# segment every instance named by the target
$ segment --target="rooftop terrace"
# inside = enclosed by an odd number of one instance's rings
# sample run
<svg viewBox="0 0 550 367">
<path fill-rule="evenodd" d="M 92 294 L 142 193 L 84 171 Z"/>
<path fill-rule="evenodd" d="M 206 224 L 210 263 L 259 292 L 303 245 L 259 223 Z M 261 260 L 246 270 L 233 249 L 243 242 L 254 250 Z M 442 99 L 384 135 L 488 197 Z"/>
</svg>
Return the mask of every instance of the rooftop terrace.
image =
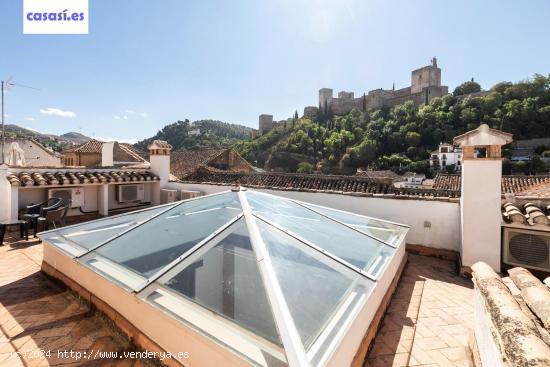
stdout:
<svg viewBox="0 0 550 367">
<path fill-rule="evenodd" d="M 50 279 L 39 270 L 42 259 L 42 245 L 35 240 L 17 241 L 15 233 L 8 233 L 7 238 L 8 245 L 0 247 L 0 362 L 4 366 L 43 366 L 73 363 L 77 365 L 87 365 L 92 362 L 58 357 L 57 351 L 70 350 L 85 352 L 108 351 L 130 351 L 135 349 L 124 335 L 109 322 L 59 283 Z M 402 277 L 373 343 L 373 347 L 365 362 L 365 366 L 473 366 L 468 344 L 473 322 L 473 288 L 470 280 L 456 276 L 456 267 L 453 262 L 411 254 Z M 152 362 L 138 359 L 113 361 L 104 359 L 96 362 L 100 365 L 129 366 L 142 366 Z M 14 351 L 23 353 L 39 349 L 52 351 L 51 357 L 41 358 L 18 358 Z"/>
</svg>

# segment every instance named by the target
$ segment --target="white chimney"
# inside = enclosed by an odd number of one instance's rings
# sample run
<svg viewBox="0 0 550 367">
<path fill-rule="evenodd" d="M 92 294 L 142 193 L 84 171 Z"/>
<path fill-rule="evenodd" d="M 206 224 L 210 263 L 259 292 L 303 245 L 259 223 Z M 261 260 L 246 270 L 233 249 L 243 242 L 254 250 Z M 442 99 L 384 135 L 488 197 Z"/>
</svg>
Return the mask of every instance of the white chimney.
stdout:
<svg viewBox="0 0 550 367">
<path fill-rule="evenodd" d="M 495 271 L 500 271 L 501 261 L 501 226 L 502 222 L 501 205 L 501 190 L 502 166 L 501 147 L 512 142 L 512 135 L 494 129 L 490 129 L 488 125 L 482 124 L 476 129 L 456 137 L 453 143 L 462 147 L 463 155 L 461 197 L 460 203 L 461 209 L 461 259 L 463 268 L 468 267 L 479 261 L 483 261 L 490 265 Z"/>
<path fill-rule="evenodd" d="M 150 155 L 150 169 L 153 174 L 157 175 L 160 179 L 160 187 L 161 189 L 166 187 L 168 183 L 170 176 L 170 152 L 172 148 L 170 144 L 165 141 L 159 140 L 154 140 L 148 147 Z"/>
<path fill-rule="evenodd" d="M 103 167 L 110 167 L 114 166 L 114 162 L 113 153 L 115 142 L 105 142 L 102 144 L 101 165 Z"/>
</svg>

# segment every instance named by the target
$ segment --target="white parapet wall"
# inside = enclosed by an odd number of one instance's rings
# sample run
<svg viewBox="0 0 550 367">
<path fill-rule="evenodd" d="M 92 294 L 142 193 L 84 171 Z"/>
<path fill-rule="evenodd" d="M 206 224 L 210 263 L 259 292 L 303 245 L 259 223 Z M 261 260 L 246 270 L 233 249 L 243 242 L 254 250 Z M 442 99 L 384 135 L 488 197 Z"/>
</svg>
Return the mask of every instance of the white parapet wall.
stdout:
<svg viewBox="0 0 550 367">
<path fill-rule="evenodd" d="M 460 208 L 458 202 L 423 199 L 405 199 L 356 196 L 351 195 L 297 191 L 258 189 L 253 189 L 265 192 L 315 204 L 352 212 L 359 214 L 387 220 L 408 225 L 410 228 L 406 240 L 408 244 L 420 245 L 440 249 L 459 251 L 460 237 Z M 228 190 L 234 186 L 170 182 L 167 187 L 171 189 L 199 191 L 205 195 Z"/>
</svg>

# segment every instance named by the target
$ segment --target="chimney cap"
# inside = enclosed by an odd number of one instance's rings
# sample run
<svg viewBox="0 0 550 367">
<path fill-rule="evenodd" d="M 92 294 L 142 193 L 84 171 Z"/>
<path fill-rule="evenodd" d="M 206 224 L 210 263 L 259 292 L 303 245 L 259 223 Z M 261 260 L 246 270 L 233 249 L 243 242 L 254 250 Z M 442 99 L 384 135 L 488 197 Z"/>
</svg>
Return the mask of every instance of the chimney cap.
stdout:
<svg viewBox="0 0 550 367">
<path fill-rule="evenodd" d="M 167 141 L 161 140 L 154 140 L 148 147 L 149 150 L 158 149 L 164 149 L 171 150 L 172 148 L 172 147 Z"/>
<path fill-rule="evenodd" d="M 461 147 L 472 146 L 500 146 L 508 144 L 512 142 L 512 134 L 500 131 L 500 130 L 490 128 L 487 124 L 481 124 L 478 128 L 467 132 L 454 138 L 452 143 Z"/>
</svg>

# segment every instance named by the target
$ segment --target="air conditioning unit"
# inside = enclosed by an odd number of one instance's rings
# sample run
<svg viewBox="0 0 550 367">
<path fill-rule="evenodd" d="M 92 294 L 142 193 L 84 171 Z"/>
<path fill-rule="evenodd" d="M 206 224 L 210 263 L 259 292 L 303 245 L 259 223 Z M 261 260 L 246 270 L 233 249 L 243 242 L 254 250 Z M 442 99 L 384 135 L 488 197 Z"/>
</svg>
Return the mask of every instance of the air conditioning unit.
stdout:
<svg viewBox="0 0 550 367">
<path fill-rule="evenodd" d="M 164 204 L 173 202 L 177 200 L 176 196 L 177 194 L 177 190 L 166 189 L 162 189 L 161 192 L 160 198 L 161 202 L 161 204 Z"/>
<path fill-rule="evenodd" d="M 510 265 L 519 266 L 542 271 L 550 272 L 550 232 L 545 232 L 529 230 L 525 230 L 512 228 L 504 228 L 503 262 Z"/>
<path fill-rule="evenodd" d="M 124 185 L 117 185 L 117 194 L 116 198 L 119 203 L 131 202 L 142 201 L 144 200 L 144 184 L 128 184 Z"/>
<path fill-rule="evenodd" d="M 66 201 L 71 200 L 71 208 L 78 208 L 84 206 L 84 189 L 80 187 L 73 187 L 69 188 L 49 189 L 48 192 L 48 198 L 57 197 L 65 200 Z"/>
<path fill-rule="evenodd" d="M 200 191 L 184 190 L 180 190 L 180 198 L 181 200 L 185 200 L 197 197 L 202 196 L 202 194 Z"/>
</svg>

